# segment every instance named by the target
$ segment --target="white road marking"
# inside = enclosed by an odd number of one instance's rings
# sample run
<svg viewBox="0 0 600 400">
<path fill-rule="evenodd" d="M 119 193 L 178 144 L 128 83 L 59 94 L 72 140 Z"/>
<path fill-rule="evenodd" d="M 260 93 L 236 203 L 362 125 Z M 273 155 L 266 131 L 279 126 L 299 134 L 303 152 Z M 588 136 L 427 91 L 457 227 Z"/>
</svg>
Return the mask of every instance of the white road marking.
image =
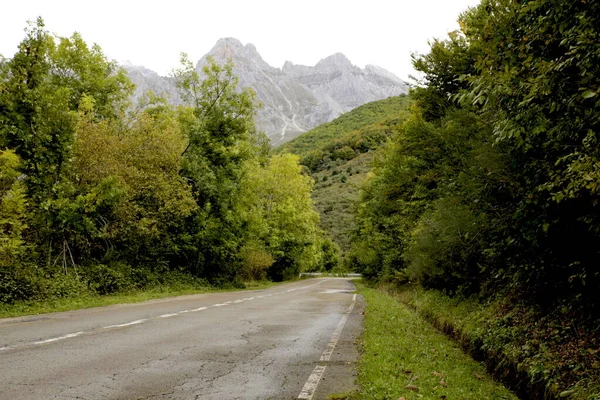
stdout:
<svg viewBox="0 0 600 400">
<path fill-rule="evenodd" d="M 75 337 L 80 335 L 84 333 L 85 332 L 75 332 L 77 333 L 72 333 L 65 335 L 48 339 L 40 341 L 35 342 L 32 344 L 38 345 L 58 341 Z"/>
<path fill-rule="evenodd" d="M 327 362 L 329 361 L 334 350 L 336 346 L 342 331 L 350 313 L 354 307 L 355 303 L 353 300 L 349 308 L 343 316 L 341 320 L 333 334 L 328 344 L 326 349 L 323 353 L 320 359 L 321 362 Z"/>
<path fill-rule="evenodd" d="M 309 377 L 300 394 L 297 399 L 311 400 L 313 396 L 320 381 L 321 380 L 326 368 L 326 366 L 317 365 Z"/>
<path fill-rule="evenodd" d="M 177 316 L 182 314 L 200 311 L 208 309 L 210 307 L 219 307 L 231 304 L 235 304 L 260 298 L 270 297 L 270 296 L 288 293 L 317 286 L 329 280 L 325 279 L 315 284 L 288 290 L 284 292 L 273 293 L 264 295 L 245 298 L 229 301 L 208 306 L 201 307 L 194 309 L 183 310 L 178 312 L 165 314 L 150 318 L 140 319 L 126 323 L 105 326 L 97 329 L 112 329 L 126 327 L 144 323 L 150 320 L 161 318 L 167 318 Z M 82 331 L 43 340 L 29 343 L 35 345 L 41 345 L 67 339 L 74 338 L 86 332 Z M 8 346 L 0 347 L 0 352 L 12 349 L 16 347 L 21 347 L 21 345 L 16 346 Z"/>
<path fill-rule="evenodd" d="M 107 329 L 124 327 L 134 325 L 140 324 L 148 320 L 146 319 L 141 319 L 130 322 L 121 324 L 111 325 L 103 327 L 103 329 Z"/>
<path fill-rule="evenodd" d="M 333 333 L 331 338 L 319 361 L 321 363 L 325 363 L 329 361 L 336 346 L 345 324 L 349 316 L 355 305 L 356 298 L 356 294 L 354 294 L 351 304 L 348 309 L 344 314 L 338 325 Z M 317 364 L 304 386 L 297 399 L 307 400 L 311 400 L 324 373 L 326 368 L 326 365 Z"/>
</svg>

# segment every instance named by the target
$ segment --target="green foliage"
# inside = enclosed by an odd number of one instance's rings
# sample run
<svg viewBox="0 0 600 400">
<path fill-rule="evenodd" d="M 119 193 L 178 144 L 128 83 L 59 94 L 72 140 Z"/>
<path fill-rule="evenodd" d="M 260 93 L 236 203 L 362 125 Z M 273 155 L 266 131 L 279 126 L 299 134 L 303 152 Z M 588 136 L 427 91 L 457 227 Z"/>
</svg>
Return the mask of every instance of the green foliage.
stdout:
<svg viewBox="0 0 600 400">
<path fill-rule="evenodd" d="M 200 81 L 200 74 L 194 70 L 186 55 L 182 55 L 182 69 L 175 71 L 175 77 L 186 101 L 191 104 L 191 111 L 183 121 L 183 130 L 189 142 L 183 152 L 183 174 L 191 182 L 194 198 L 200 210 L 196 215 L 194 224 L 202 228 L 195 232 L 196 255 L 189 260 L 193 272 L 217 279 L 232 278 L 236 273 L 234 267 L 243 234 L 240 200 L 241 182 L 243 178 L 243 164 L 257 153 L 259 149 L 253 149 L 255 133 L 253 117 L 255 113 L 255 93 L 248 89 L 237 91 L 238 78 L 233 75 L 231 62 L 221 66 L 211 60 L 203 69 L 204 79 Z"/>
<path fill-rule="evenodd" d="M 599 254 L 596 250 L 600 232 L 597 207 L 599 201 L 597 180 L 599 160 L 597 141 L 598 123 L 598 56 L 598 5 L 563 1 L 537 1 L 487 0 L 460 16 L 461 32 L 452 32 L 447 40 L 434 40 L 428 54 L 414 56 L 414 66 L 424 74 L 423 85 L 412 92 L 417 106 L 410 111 L 412 115 L 380 153 L 372 175 L 364 187 L 359 208 L 355 247 L 351 260 L 368 275 L 384 279 L 395 279 L 400 275 L 452 292 L 498 294 L 498 287 L 550 308 L 563 301 L 584 305 L 595 319 L 599 311 L 596 293 L 600 286 Z M 370 248 L 377 249 L 375 255 L 364 251 Z"/>
<path fill-rule="evenodd" d="M 207 285 L 207 281 L 223 287 L 244 287 L 244 280 L 262 280 L 269 276 L 278 279 L 295 277 L 300 270 L 330 267 L 336 262 L 335 246 L 328 245 L 318 227 L 318 217 L 310 200 L 312 183 L 292 156 L 269 157 L 268 140 L 254 128 L 255 94 L 249 89 L 239 90 L 231 62 L 219 66 L 212 60 L 198 73 L 184 55 L 181 69 L 173 73 L 188 105 L 174 107 L 152 93 L 133 109 L 128 104 L 133 86 L 116 63 L 107 59 L 98 45 L 89 47 L 78 33 L 64 39 L 50 35 L 40 18 L 26 29 L 26 36 L 12 60 L 0 60 L 0 268 L 0 302 L 15 303 L 78 296 L 106 295 L 161 286 L 187 288 Z"/>
<path fill-rule="evenodd" d="M 298 157 L 288 154 L 273 156 L 264 167 L 254 164 L 247 164 L 248 172 L 245 178 L 245 186 L 248 192 L 244 197 L 250 202 L 247 206 L 250 231 L 250 236 L 261 238 L 274 261 L 268 270 L 269 278 L 276 280 L 289 279 L 301 272 L 318 268 L 321 257 L 321 233 L 318 228 L 319 216 L 314 210 L 311 195 L 313 183 L 311 178 L 301 174 L 301 167 L 298 163 Z"/>
<path fill-rule="evenodd" d="M 531 1 L 521 4 L 514 2 L 487 1 L 464 17 L 465 32 L 473 48 L 480 52 L 476 65 L 478 74 L 468 78 L 472 89 L 464 98 L 479 103 L 495 125 L 495 139 L 510 148 L 514 168 L 518 171 L 522 194 L 514 216 L 519 230 L 512 235 L 514 251 L 519 253 L 519 259 L 509 261 L 522 276 L 521 280 L 531 288 L 541 302 L 553 301 L 546 294 L 556 292 L 594 299 L 600 285 L 599 254 L 593 249 L 598 240 L 600 222 L 597 207 L 599 192 L 594 180 L 600 156 L 597 144 L 600 121 L 598 112 L 600 100 L 597 96 L 600 72 L 597 40 L 600 34 L 600 9 L 597 3 L 554 1 Z"/>
<path fill-rule="evenodd" d="M 26 206 L 25 187 L 19 179 L 19 174 L 20 158 L 11 150 L 0 151 L 0 269 L 5 268 L 14 268 L 20 260 L 22 254 L 25 249 L 23 237 L 23 232 L 26 228 L 26 215 L 25 210 Z"/>
<path fill-rule="evenodd" d="M 71 157 L 71 147 L 73 143 L 77 110 L 85 98 L 93 98 L 98 107 L 97 118 L 114 118 L 124 108 L 133 88 L 122 70 L 118 70 L 116 63 L 107 61 L 97 45 L 90 50 L 77 33 L 71 38 L 59 38 L 58 46 L 55 38 L 46 31 L 42 19 L 38 18 L 37 23 L 31 23 L 26 30 L 26 37 L 19 46 L 19 50 L 13 58 L 2 64 L 0 95 L 0 145 L 14 149 L 23 161 L 22 169 L 25 174 L 28 194 L 36 205 L 53 196 L 53 186 L 59 183 Z"/>
</svg>

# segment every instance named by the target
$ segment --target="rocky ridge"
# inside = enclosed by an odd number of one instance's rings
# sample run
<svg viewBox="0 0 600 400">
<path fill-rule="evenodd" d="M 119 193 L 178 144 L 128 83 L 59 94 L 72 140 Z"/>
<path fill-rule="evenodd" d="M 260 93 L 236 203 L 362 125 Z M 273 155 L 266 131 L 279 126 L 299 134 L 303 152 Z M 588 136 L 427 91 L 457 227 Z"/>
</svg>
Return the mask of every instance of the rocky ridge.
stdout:
<svg viewBox="0 0 600 400">
<path fill-rule="evenodd" d="M 309 130 L 365 103 L 407 93 L 408 84 L 381 67 L 369 65 L 362 69 L 352 64 L 348 58 L 339 52 L 320 61 L 314 66 L 295 65 L 288 61 L 280 68 L 275 68 L 266 63 L 252 44 L 244 45 L 235 38 L 225 38 L 219 40 L 212 50 L 198 61 L 196 67 L 199 71 L 211 56 L 218 62 L 224 62 L 231 57 L 234 64 L 234 73 L 239 77 L 241 87 L 253 87 L 262 106 L 257 115 L 257 124 L 269 137 L 273 146 L 280 145 Z M 181 104 L 181 99 L 171 77 L 163 77 L 154 72 L 143 67 L 128 65 L 123 65 L 132 81 L 136 86 L 134 101 L 150 89 L 156 93 L 168 97 L 174 104 Z"/>
</svg>

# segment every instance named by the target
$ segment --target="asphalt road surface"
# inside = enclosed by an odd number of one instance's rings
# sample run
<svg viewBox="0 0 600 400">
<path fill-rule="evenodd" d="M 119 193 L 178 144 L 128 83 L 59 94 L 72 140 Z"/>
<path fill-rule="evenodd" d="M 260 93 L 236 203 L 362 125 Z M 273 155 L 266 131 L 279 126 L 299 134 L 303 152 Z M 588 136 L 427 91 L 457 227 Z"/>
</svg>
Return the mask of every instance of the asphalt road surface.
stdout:
<svg viewBox="0 0 600 400">
<path fill-rule="evenodd" d="M 363 300 L 354 294 L 354 286 L 350 280 L 339 278 L 321 278 L 279 285 L 266 290 L 204 294 L 152 301 L 138 304 L 122 305 L 20 318 L 0 319 L 0 399 L 220 399 L 326 399 L 330 393 L 342 393 L 353 389 L 357 356 L 356 340 L 362 328 Z"/>
</svg>

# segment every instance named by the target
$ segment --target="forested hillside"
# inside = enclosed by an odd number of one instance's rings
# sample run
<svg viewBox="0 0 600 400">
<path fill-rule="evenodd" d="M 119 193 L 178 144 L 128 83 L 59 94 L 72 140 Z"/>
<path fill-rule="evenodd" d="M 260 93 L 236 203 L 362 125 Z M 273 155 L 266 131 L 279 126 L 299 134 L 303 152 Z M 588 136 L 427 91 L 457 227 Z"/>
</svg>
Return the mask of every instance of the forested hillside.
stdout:
<svg viewBox="0 0 600 400">
<path fill-rule="evenodd" d="M 432 42 L 429 54 L 414 56 L 414 64 L 424 77 L 412 94 L 417 104 L 378 157 L 371 175 L 362 189 L 351 259 L 352 266 L 373 280 L 398 284 L 418 284 L 428 289 L 436 289 L 456 299 L 475 298 L 483 305 L 495 304 L 489 314 L 478 312 L 477 328 L 465 337 L 475 351 L 497 361 L 496 367 L 519 379 L 521 387 L 529 398 L 600 398 L 600 344 L 597 337 L 600 324 L 600 146 L 600 2 L 553 0 L 545 1 L 487 0 L 460 16 L 461 31 Z"/>
<path fill-rule="evenodd" d="M 88 46 L 80 35 L 59 38 L 48 33 L 41 18 L 30 24 L 15 56 L 0 60 L 0 303 L 73 296 L 85 293 L 109 293 L 177 282 L 241 287 L 246 280 L 267 278 L 279 280 L 296 276 L 299 271 L 320 269 L 337 254 L 318 226 L 319 218 L 311 202 L 312 179 L 302 174 L 296 155 L 270 155 L 267 140 L 254 128 L 255 96 L 251 90 L 238 90 L 231 64 L 208 63 L 202 80 L 185 56 L 174 77 L 188 106 L 175 107 L 150 94 L 136 106 L 129 103 L 133 87 L 122 69 L 106 58 L 98 45 Z"/>
<path fill-rule="evenodd" d="M 344 253 L 350 249 L 350 238 L 355 227 L 354 218 L 355 205 L 358 199 L 358 190 L 371 167 L 375 150 L 382 146 L 397 129 L 401 122 L 407 117 L 411 98 L 403 95 L 368 103 L 342 115 L 333 121 L 320 126 L 277 148 L 278 153 L 290 152 L 300 156 L 300 163 L 308 168 L 316 184 L 312 196 L 321 217 L 321 226 L 341 248 Z"/>
</svg>

